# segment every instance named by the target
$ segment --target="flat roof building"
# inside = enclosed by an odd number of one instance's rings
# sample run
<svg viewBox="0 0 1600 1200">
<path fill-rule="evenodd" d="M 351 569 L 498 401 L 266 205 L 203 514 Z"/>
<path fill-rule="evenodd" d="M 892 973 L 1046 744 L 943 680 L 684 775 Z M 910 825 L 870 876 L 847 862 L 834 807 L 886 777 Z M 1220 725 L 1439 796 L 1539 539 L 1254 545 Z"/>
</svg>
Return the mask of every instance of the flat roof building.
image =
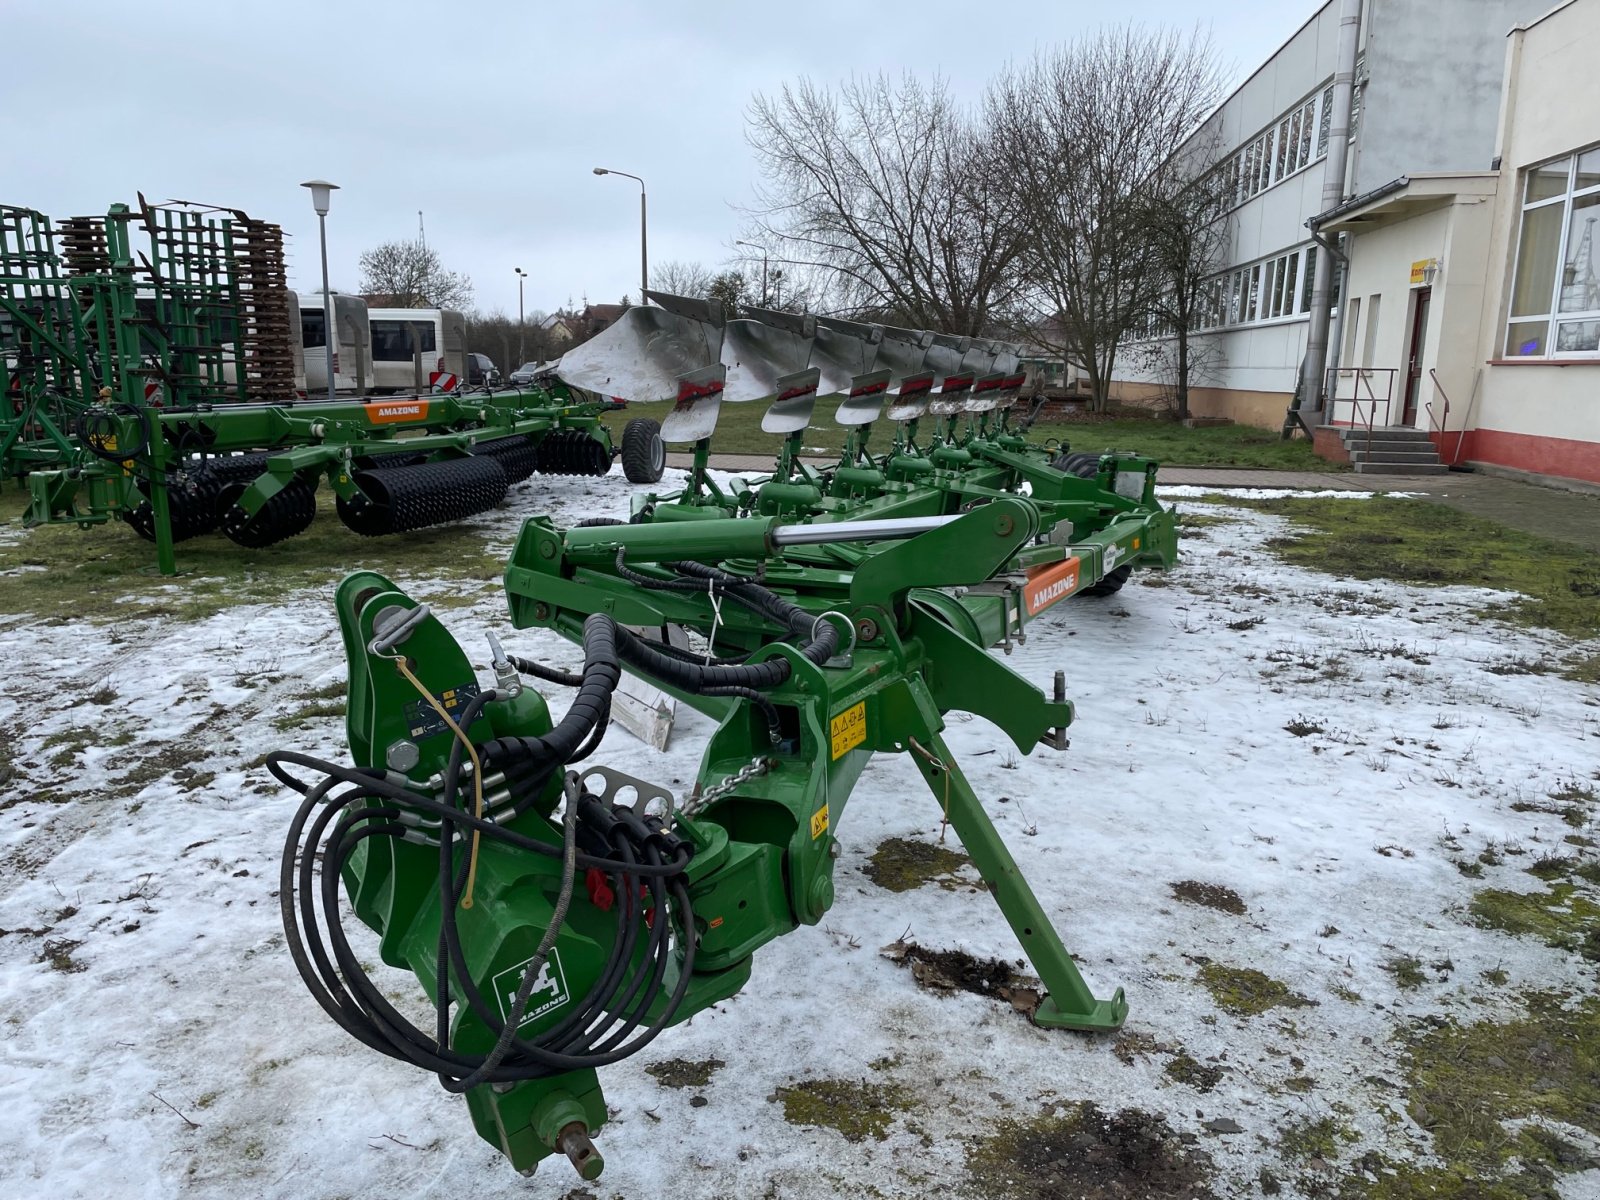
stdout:
<svg viewBox="0 0 1600 1200">
<path fill-rule="evenodd" d="M 1600 186 L 1600 106 L 1577 99 L 1593 92 L 1593 64 L 1600 60 L 1600 0 L 1571 0 L 1549 11 L 1549 0 L 1460 0 L 1445 7 L 1419 0 L 1328 0 L 1285 45 L 1233 92 L 1193 140 L 1221 169 L 1227 200 L 1225 247 L 1195 339 L 1190 412 L 1277 428 L 1295 398 L 1309 339 L 1315 278 L 1347 259 L 1336 272 L 1326 372 L 1299 402 L 1322 423 L 1409 427 L 1428 434 L 1442 455 L 1600 482 L 1600 296 L 1596 272 Z M 1360 18 L 1344 177 L 1337 204 L 1325 204 L 1324 176 L 1337 115 L 1333 111 L 1340 21 L 1356 9 Z M 1155 403 L 1171 382 L 1158 337 L 1124 352 L 1112 394 L 1126 403 Z"/>
</svg>

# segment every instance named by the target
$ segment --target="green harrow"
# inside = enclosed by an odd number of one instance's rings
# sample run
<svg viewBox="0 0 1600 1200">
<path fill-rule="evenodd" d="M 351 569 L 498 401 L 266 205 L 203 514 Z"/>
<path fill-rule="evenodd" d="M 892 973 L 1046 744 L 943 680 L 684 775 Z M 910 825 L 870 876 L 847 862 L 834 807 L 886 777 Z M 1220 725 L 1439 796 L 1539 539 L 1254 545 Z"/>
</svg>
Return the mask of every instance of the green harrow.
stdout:
<svg viewBox="0 0 1600 1200">
<path fill-rule="evenodd" d="M 303 798 L 286 840 L 280 894 L 289 948 L 313 995 L 334 1021 L 369 1048 L 435 1073 L 449 1091 L 464 1094 L 477 1131 L 525 1173 L 556 1152 L 593 1180 L 603 1165 L 591 1138 L 608 1120 L 597 1072 L 745 985 L 760 947 L 828 913 L 850 793 L 873 754 L 908 754 L 974 862 L 1044 986 L 1036 1024 L 1075 1030 L 1115 1030 L 1128 1013 L 1121 989 L 1097 997 L 1083 977 L 942 737 L 949 712 L 970 712 L 995 724 L 1021 753 L 1066 750 L 1074 711 L 1060 670 L 1045 691 L 988 652 L 1023 640 L 1036 619 L 1074 595 L 1117 587 L 1134 566 L 1168 567 L 1177 555 L 1174 520 L 1154 498 L 1155 463 L 1124 454 L 1078 456 L 1031 445 L 1009 411 L 1024 383 L 1007 348 L 920 333 L 771 317 L 742 326 L 691 302 L 663 296 L 560 364 L 562 378 L 643 399 L 677 398 L 662 435 L 696 444 L 697 463 L 681 493 L 637 497 L 632 522 L 596 520 L 566 530 L 541 517 L 523 524 L 504 577 L 514 626 L 551 629 L 583 648 L 584 667 L 574 674 L 506 654 L 491 635 L 494 682 L 486 686 L 439 619 L 387 578 L 357 571 L 335 597 L 349 665 L 349 766 L 284 751 L 268 757 L 269 770 Z M 687 795 L 594 763 L 625 672 L 640 677 L 717 721 Z M 769 401 L 766 424 L 787 441 L 770 478 L 720 484 L 707 469 L 717 406 L 727 399 Z M 382 962 L 414 974 L 434 1009 L 422 1027 L 394 1007 L 348 938 L 346 911 L 376 932 Z M 848 446 L 834 466 L 809 466 L 797 451 L 818 390 L 838 395 Z M 560 722 L 523 676 L 576 690 Z M 898 431 L 882 454 L 868 451 L 870 428 L 886 401 Z"/>
<path fill-rule="evenodd" d="M 575 390 L 553 377 L 527 390 L 461 392 L 370 401 L 303 401 L 293 392 L 293 348 L 301 333 L 291 323 L 282 262 L 282 231 L 236 212 L 224 217 L 187 206 L 150 206 L 141 197 L 138 209 L 116 204 L 104 218 L 72 218 L 59 226 L 31 209 L 0 208 L 0 474 L 27 479 L 31 523 L 97 524 L 119 518 L 156 545 L 160 570 L 176 572 L 175 544 L 218 530 L 243 547 L 262 548 L 302 532 L 316 515 L 318 486 L 330 485 L 340 520 L 360 535 L 397 533 L 482 512 L 500 503 L 509 487 L 533 474 L 604 475 L 618 452 L 633 482 L 659 481 L 663 459 L 653 420 L 633 420 L 616 448 L 600 417 L 616 405 Z"/>
</svg>

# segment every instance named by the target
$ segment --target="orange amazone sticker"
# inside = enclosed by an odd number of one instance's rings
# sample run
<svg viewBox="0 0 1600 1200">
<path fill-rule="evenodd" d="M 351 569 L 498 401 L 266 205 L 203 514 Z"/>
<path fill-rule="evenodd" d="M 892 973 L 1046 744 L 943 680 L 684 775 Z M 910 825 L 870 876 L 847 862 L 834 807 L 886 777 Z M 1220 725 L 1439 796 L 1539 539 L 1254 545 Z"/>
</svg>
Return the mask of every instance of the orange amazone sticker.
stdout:
<svg viewBox="0 0 1600 1200">
<path fill-rule="evenodd" d="M 1080 560 L 1075 556 L 1058 563 L 1031 571 L 1024 588 L 1024 599 L 1027 613 L 1031 617 L 1074 593 L 1079 585 L 1079 572 Z"/>
<path fill-rule="evenodd" d="M 425 420 L 429 414 L 430 402 L 425 400 L 409 400 L 404 402 L 370 403 L 364 406 L 369 423 L 377 424 L 408 422 Z"/>
</svg>

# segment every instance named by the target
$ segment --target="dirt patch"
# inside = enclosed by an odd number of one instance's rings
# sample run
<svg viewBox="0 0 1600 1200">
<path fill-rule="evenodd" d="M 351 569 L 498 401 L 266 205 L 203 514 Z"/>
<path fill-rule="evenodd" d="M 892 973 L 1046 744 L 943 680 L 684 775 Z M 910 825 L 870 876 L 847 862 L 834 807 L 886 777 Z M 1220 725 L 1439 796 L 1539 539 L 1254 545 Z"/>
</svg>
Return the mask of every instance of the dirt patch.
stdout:
<svg viewBox="0 0 1600 1200">
<path fill-rule="evenodd" d="M 1208 991 L 1219 1008 L 1235 1016 L 1254 1016 L 1278 1007 L 1294 1008 L 1312 1006 L 1315 1002 L 1290 990 L 1286 985 L 1255 969 L 1229 967 L 1222 964 L 1207 962 L 1201 966 L 1198 980 Z"/>
<path fill-rule="evenodd" d="M 1190 1086 L 1202 1094 L 1211 1092 L 1222 1079 L 1225 1072 L 1219 1067 L 1201 1063 L 1186 1053 L 1181 1053 L 1165 1066 L 1164 1073 L 1176 1082 Z"/>
<path fill-rule="evenodd" d="M 1210 1160 L 1172 1131 L 1163 1117 L 1131 1108 L 1108 1114 L 1089 1101 L 1068 1107 L 1061 1115 L 1049 1114 L 1024 1122 L 1001 1120 L 992 1136 L 981 1141 L 968 1159 L 968 1172 L 979 1194 L 1000 1200 L 1140 1200 L 1153 1197 L 1175 1200 L 1212 1200 Z"/>
<path fill-rule="evenodd" d="M 675 1089 L 707 1086 L 713 1073 L 727 1064 L 723 1060 L 713 1058 L 700 1061 L 674 1059 L 649 1065 L 644 1069 L 663 1086 Z"/>
<path fill-rule="evenodd" d="M 1243 915 L 1248 910 L 1241 897 L 1233 890 L 1224 886 L 1192 880 L 1186 880 L 1168 884 L 1176 898 L 1189 903 L 1211 908 L 1234 915 Z"/>
<path fill-rule="evenodd" d="M 957 950 L 933 950 L 902 940 L 884 947 L 881 953 L 890 960 L 910 969 L 916 982 L 933 991 L 946 993 L 958 990 L 1008 1002 L 1019 1011 L 1031 1016 L 1042 1000 L 1042 989 L 1037 983 L 1018 974 L 1010 964 L 997 959 L 981 959 Z"/>
<path fill-rule="evenodd" d="M 830 1128 L 839 1132 L 847 1141 L 860 1142 L 869 1137 L 881 1141 L 887 1138 L 889 1128 L 896 1116 L 912 1107 L 915 1099 L 911 1090 L 897 1084 L 884 1084 L 822 1078 L 804 1081 L 788 1087 L 781 1087 L 768 1097 L 769 1101 L 782 1103 L 786 1120 L 792 1124 Z"/>
<path fill-rule="evenodd" d="M 890 838 L 879 844 L 868 863 L 862 868 L 864 874 L 879 886 L 896 893 L 912 890 L 929 882 L 935 882 L 948 889 L 963 885 L 953 876 L 971 861 L 965 854 L 934 844 L 900 838 Z"/>
<path fill-rule="evenodd" d="M 87 969 L 85 965 L 74 958 L 72 953 L 84 943 L 78 940 L 61 938 L 48 940 L 43 944 L 41 952 L 35 961 L 47 965 L 53 970 L 68 973 L 78 973 Z"/>
</svg>

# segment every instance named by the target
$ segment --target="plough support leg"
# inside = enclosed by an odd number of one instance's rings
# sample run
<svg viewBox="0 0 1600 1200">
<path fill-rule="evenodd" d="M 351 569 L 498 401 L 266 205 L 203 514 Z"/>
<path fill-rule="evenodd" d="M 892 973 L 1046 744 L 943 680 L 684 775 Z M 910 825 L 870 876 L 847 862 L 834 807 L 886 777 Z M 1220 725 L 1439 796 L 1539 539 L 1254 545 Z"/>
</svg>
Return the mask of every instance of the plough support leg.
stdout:
<svg viewBox="0 0 1600 1200">
<path fill-rule="evenodd" d="M 1034 1016 L 1036 1025 L 1081 1030 L 1114 1030 L 1121 1027 L 1129 1009 L 1120 987 L 1108 1001 L 1095 999 L 1038 900 L 941 737 L 933 735 L 925 753 L 912 753 L 914 761 L 1012 928 L 1048 992 Z"/>
</svg>

